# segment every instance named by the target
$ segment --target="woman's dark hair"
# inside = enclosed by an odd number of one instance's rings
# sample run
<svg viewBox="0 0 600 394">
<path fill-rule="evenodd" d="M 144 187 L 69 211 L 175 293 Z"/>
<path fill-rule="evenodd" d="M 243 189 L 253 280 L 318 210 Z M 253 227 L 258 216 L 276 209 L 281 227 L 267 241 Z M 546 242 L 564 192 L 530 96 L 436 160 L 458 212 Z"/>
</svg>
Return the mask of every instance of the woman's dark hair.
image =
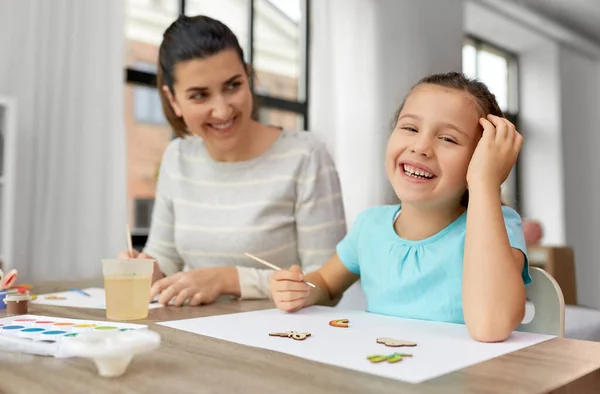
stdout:
<svg viewBox="0 0 600 394">
<path fill-rule="evenodd" d="M 175 82 L 174 75 L 175 66 L 179 63 L 195 59 L 203 59 L 217 54 L 225 50 L 234 50 L 242 64 L 245 65 L 243 51 L 236 36 L 226 25 L 219 21 L 203 15 L 189 17 L 182 15 L 166 29 L 159 50 L 157 84 L 165 116 L 178 137 L 184 137 L 190 133 L 183 119 L 176 115 L 166 95 L 162 89 L 165 85 L 174 96 L 173 86 Z M 251 77 L 249 69 L 245 66 L 248 77 Z"/>
<path fill-rule="evenodd" d="M 479 116 L 484 117 L 490 114 L 500 117 L 505 117 L 498 104 L 494 94 L 490 92 L 487 86 L 483 83 L 475 79 L 471 79 L 462 73 L 458 72 L 448 72 L 448 73 L 428 75 L 420 80 L 411 88 L 411 92 L 418 86 L 424 84 L 430 84 L 453 89 L 463 91 L 469 94 L 474 98 L 479 110 Z M 393 121 L 394 128 L 406 101 L 406 97 L 396 112 Z M 461 205 L 468 207 L 469 194 L 467 189 L 461 200 Z"/>
</svg>

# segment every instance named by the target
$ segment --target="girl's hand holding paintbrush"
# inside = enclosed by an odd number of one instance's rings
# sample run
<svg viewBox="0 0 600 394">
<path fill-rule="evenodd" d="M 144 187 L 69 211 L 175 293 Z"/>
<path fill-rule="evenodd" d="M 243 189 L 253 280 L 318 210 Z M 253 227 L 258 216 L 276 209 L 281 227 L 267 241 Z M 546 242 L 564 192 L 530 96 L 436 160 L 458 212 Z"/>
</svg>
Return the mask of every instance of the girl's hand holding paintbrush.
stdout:
<svg viewBox="0 0 600 394">
<path fill-rule="evenodd" d="M 270 286 L 274 302 L 279 309 L 284 311 L 293 312 L 301 309 L 309 305 L 308 300 L 311 293 L 311 288 L 304 280 L 304 275 L 301 269 L 298 265 L 294 265 L 288 270 L 281 269 L 274 272 L 271 277 Z"/>
<path fill-rule="evenodd" d="M 318 303 L 326 304 L 330 302 L 329 292 L 307 280 L 306 281 L 301 268 L 297 265 L 294 265 L 288 270 L 283 269 L 269 262 L 245 252 L 245 255 L 262 264 L 276 271 L 271 277 L 270 288 L 274 301 L 278 309 L 289 312 L 293 312 L 308 306 Z M 313 273 L 310 280 L 319 279 L 318 283 L 323 283 L 319 274 Z"/>
<path fill-rule="evenodd" d="M 305 275 L 297 264 L 286 270 L 282 269 L 278 270 L 271 275 L 270 286 L 273 299 L 277 308 L 286 312 L 295 312 L 303 308 L 315 305 L 319 305 L 334 306 L 339 302 L 340 296 L 332 297 L 330 291 L 330 287 L 325 281 L 323 277 L 318 271 L 309 273 Z"/>
</svg>

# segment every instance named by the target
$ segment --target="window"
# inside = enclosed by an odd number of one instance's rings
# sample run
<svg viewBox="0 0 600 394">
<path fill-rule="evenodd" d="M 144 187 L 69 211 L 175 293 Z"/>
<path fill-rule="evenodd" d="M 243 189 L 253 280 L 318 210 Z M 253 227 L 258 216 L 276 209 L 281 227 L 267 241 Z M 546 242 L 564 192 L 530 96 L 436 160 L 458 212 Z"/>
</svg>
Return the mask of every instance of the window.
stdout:
<svg viewBox="0 0 600 394">
<path fill-rule="evenodd" d="M 133 97 L 134 117 L 136 123 L 149 124 L 167 126 L 168 124 L 163 114 L 161 101 L 156 88 L 142 85 L 134 85 L 132 86 L 134 93 Z M 155 64 L 151 63 L 137 62 L 133 65 L 136 69 L 147 72 L 156 73 L 157 69 Z"/>
<path fill-rule="evenodd" d="M 142 123 L 158 125 L 167 125 L 167 122 L 162 111 L 162 107 L 160 97 L 157 93 L 156 88 L 152 88 L 145 86 L 136 86 L 133 88 L 134 92 L 133 100 L 134 110 L 134 118 L 137 123 Z"/>
<path fill-rule="evenodd" d="M 296 113 L 272 108 L 261 108 L 259 112 L 259 119 L 260 123 L 277 125 L 286 129 L 302 129 L 304 122 L 304 115 Z"/>
<path fill-rule="evenodd" d="M 254 0 L 254 14 L 264 16 L 256 19 L 254 25 L 254 46 L 253 63 L 256 75 L 255 83 L 258 89 L 263 89 L 270 95 L 291 100 L 304 100 L 306 91 L 305 86 L 306 70 L 303 66 L 306 62 L 305 56 L 306 38 L 302 28 L 303 22 L 303 15 L 302 4 L 300 0 Z"/>
<path fill-rule="evenodd" d="M 129 223 L 137 235 L 147 232 L 156 188 L 157 175 L 164 150 L 174 136 L 162 113 L 162 107 L 156 85 L 158 50 L 164 31 L 180 14 L 191 15 L 203 14 L 222 21 L 236 34 L 244 51 L 246 61 L 254 69 L 253 88 L 260 107 L 259 116 L 261 122 L 286 128 L 306 129 L 308 122 L 307 84 L 308 78 L 308 14 L 309 0 L 126 0 L 126 60 L 125 109 L 127 140 L 128 189 Z"/>
<path fill-rule="evenodd" d="M 205 15 L 218 20 L 227 25 L 235 34 L 244 52 L 246 62 L 250 64 L 250 26 L 249 19 L 251 2 L 248 0 L 221 0 L 217 1 L 211 0 L 186 0 L 184 13 L 191 16 L 196 15 Z"/>
<path fill-rule="evenodd" d="M 463 47 L 463 72 L 468 76 L 484 82 L 495 96 L 498 103 L 506 118 L 519 128 L 518 119 L 519 112 L 518 93 L 518 60 L 516 55 L 473 37 L 468 37 L 465 41 Z M 520 208 L 519 165 L 519 159 L 507 180 L 502 186 L 502 195 L 504 202 L 513 207 Z"/>
</svg>

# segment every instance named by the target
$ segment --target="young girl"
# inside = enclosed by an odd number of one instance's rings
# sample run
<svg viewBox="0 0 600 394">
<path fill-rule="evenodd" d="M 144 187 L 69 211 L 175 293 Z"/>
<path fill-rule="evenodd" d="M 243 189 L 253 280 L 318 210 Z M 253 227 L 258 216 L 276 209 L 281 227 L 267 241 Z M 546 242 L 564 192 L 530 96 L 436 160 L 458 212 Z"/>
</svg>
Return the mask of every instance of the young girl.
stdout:
<svg viewBox="0 0 600 394">
<path fill-rule="evenodd" d="M 337 172 L 324 145 L 314 138 L 314 134 L 293 130 L 284 130 L 257 122 L 254 118 L 255 106 L 242 50 L 234 33 L 221 22 L 205 16 L 180 16 L 165 32 L 159 52 L 158 85 L 165 114 L 177 137 L 165 151 L 160 171 L 150 233 L 143 253 L 131 257 L 151 258 L 157 260 L 150 297 L 159 294 L 158 303 L 178 306 L 208 304 L 223 294 L 243 298 L 269 298 L 270 271 L 244 255 L 248 252 L 286 267 L 299 264 L 307 271 L 314 271 L 324 264 L 346 232 L 344 214 Z M 128 258 L 130 253 L 124 250 L 119 257 Z"/>
<path fill-rule="evenodd" d="M 388 144 L 385 161 L 387 175 L 402 205 L 373 207 L 360 214 L 348 235 L 337 246 L 337 253 L 320 269 L 304 276 L 298 266 L 276 272 L 271 277 L 272 295 L 278 308 L 290 312 L 315 304 L 334 305 L 346 289 L 360 277 L 370 312 L 401 317 L 459 323 L 465 323 L 472 337 L 480 342 L 504 341 L 523 319 L 525 302 L 525 285 L 530 282 L 525 244 L 519 214 L 501 203 L 500 188 L 514 164 L 522 145 L 522 137 L 504 117 L 494 97 L 484 85 L 455 72 L 425 77 L 414 86 L 397 113 L 395 127 Z M 322 290 L 311 289 L 302 280 L 314 283 Z"/>
</svg>

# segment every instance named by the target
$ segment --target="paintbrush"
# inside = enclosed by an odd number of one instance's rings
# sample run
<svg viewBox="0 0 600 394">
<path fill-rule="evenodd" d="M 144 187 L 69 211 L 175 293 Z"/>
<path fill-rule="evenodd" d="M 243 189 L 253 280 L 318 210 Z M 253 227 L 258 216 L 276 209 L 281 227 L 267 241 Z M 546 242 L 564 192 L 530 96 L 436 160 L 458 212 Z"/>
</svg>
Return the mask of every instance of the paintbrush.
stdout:
<svg viewBox="0 0 600 394">
<path fill-rule="evenodd" d="M 281 270 L 281 268 L 273 264 L 259 258 L 248 253 L 245 253 L 246 256 L 276 271 Z M 303 281 L 303 282 L 312 287 L 316 289 L 320 289 L 319 287 L 307 281 Z"/>
<path fill-rule="evenodd" d="M 132 239 L 130 227 L 127 223 L 126 228 L 126 229 L 128 248 L 130 258 L 134 258 L 133 248 L 132 243 Z"/>
</svg>

